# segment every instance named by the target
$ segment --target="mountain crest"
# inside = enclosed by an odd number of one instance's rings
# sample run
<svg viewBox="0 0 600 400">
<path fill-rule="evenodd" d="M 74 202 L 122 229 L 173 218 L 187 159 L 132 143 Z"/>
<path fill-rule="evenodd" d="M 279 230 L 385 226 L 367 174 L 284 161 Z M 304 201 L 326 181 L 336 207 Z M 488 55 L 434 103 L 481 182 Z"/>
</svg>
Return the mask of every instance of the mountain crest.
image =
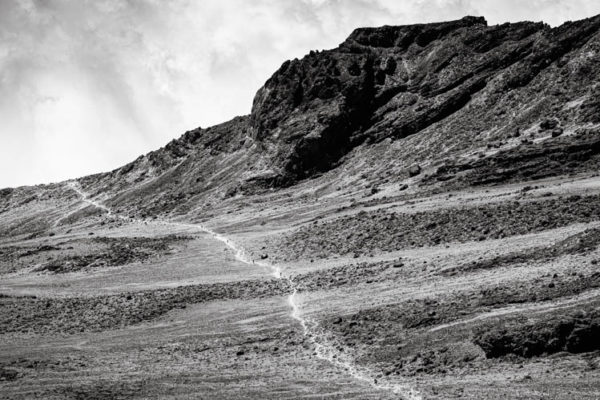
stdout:
<svg viewBox="0 0 600 400">
<path fill-rule="evenodd" d="M 361 45 L 371 47 L 392 48 L 405 49 L 409 46 L 414 43 L 422 47 L 460 28 L 478 26 L 487 26 L 487 22 L 484 17 L 467 16 L 459 20 L 444 22 L 425 24 L 418 24 L 399 26 L 390 26 L 359 28 L 354 30 L 342 45 L 343 46 Z"/>
</svg>

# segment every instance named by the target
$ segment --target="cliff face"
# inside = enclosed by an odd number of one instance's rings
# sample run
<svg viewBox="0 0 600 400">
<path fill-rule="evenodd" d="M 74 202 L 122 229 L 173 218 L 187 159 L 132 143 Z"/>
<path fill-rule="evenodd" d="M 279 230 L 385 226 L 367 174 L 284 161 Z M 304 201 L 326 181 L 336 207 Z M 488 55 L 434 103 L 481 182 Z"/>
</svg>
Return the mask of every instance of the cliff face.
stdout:
<svg viewBox="0 0 600 400">
<path fill-rule="evenodd" d="M 526 86 L 540 74 L 572 51 L 577 50 L 596 35 L 600 26 L 600 17 L 566 24 L 553 30 L 543 23 L 527 22 L 488 27 L 484 18 L 466 17 L 457 21 L 419 25 L 357 29 L 337 49 L 321 52 L 312 52 L 300 60 L 286 61 L 258 92 L 254 100 L 251 117 L 253 136 L 256 140 L 268 143 L 275 172 L 274 183 L 287 184 L 331 168 L 353 148 L 365 141 L 377 142 L 389 137 L 395 139 L 412 135 L 453 114 L 467 105 L 475 94 L 489 90 L 491 81 L 495 93 L 506 93 Z"/>
</svg>

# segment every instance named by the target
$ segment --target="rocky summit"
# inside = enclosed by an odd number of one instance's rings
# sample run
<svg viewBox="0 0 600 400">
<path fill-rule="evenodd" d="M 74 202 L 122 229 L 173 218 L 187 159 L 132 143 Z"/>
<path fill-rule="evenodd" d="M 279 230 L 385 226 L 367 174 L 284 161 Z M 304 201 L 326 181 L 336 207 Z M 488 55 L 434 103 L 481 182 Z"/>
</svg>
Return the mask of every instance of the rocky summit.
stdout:
<svg viewBox="0 0 600 400">
<path fill-rule="evenodd" d="M 204 398 L 507 399 L 596 399 L 600 397 L 600 134 L 600 20 L 600 16 L 552 27 L 536 21 L 489 26 L 482 16 L 429 24 L 356 29 L 339 47 L 285 62 L 255 94 L 251 114 L 208 128 L 198 128 L 116 170 L 59 183 L 0 189 L 0 398 Z"/>
</svg>

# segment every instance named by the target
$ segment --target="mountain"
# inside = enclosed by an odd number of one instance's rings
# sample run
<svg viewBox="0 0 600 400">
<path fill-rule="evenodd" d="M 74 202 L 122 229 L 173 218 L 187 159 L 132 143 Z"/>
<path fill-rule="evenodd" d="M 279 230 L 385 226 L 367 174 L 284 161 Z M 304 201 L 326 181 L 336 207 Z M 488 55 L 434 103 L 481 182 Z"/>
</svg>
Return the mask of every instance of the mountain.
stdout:
<svg viewBox="0 0 600 400">
<path fill-rule="evenodd" d="M 199 393 L 211 398 L 296 397 L 312 395 L 335 398 L 597 398 L 599 388 L 600 275 L 598 271 L 600 203 L 600 16 L 552 27 L 543 23 L 525 22 L 488 26 L 484 18 L 472 17 L 440 23 L 356 29 L 339 47 L 285 62 L 256 93 L 250 114 L 213 127 L 196 129 L 118 169 L 61 183 L 0 190 L 0 334 L 3 338 L 0 387 L 13 397 L 118 396 L 195 398 Z"/>
</svg>

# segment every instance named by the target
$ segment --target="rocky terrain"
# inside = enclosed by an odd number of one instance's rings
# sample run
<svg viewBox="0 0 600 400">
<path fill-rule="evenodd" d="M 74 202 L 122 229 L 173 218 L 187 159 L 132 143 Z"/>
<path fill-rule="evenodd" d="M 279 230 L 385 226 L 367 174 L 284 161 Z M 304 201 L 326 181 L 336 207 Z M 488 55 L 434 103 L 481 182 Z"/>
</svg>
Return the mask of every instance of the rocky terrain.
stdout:
<svg viewBox="0 0 600 400">
<path fill-rule="evenodd" d="M 118 169 L 65 182 L 0 190 L 0 399 L 210 398 L 503 399 L 598 399 L 600 395 L 600 84 L 600 16 L 552 28 L 543 23 L 527 22 L 489 26 L 480 16 L 433 24 L 356 29 L 339 47 L 285 62 L 256 94 L 251 113 L 213 127 L 196 129 Z"/>
</svg>

